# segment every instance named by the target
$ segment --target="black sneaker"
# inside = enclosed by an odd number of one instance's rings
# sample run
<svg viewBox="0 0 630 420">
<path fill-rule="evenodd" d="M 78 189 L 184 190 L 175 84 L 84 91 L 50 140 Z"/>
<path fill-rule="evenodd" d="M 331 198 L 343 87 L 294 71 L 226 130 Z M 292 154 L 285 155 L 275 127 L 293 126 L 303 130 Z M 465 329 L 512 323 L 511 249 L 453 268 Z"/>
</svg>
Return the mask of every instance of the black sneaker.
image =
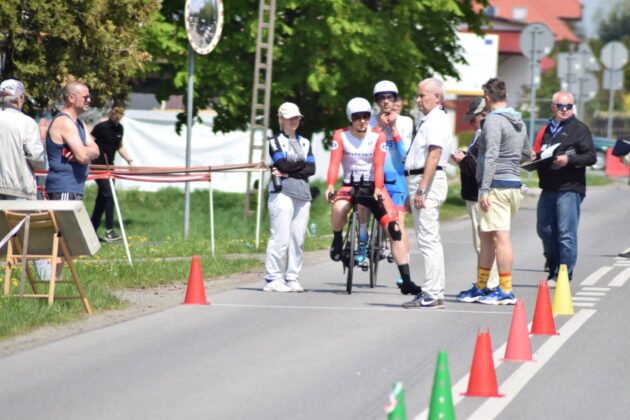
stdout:
<svg viewBox="0 0 630 420">
<path fill-rule="evenodd" d="M 342 249 L 343 243 L 340 241 L 335 241 L 334 238 L 330 249 L 330 258 L 334 261 L 340 261 L 342 257 Z"/>
<path fill-rule="evenodd" d="M 108 229 L 105 235 L 105 242 L 109 243 L 113 243 L 118 241 L 122 239 L 123 238 L 112 229 L 109 230 Z"/>
<path fill-rule="evenodd" d="M 443 299 L 433 298 L 423 293 L 424 294 L 419 294 L 412 300 L 404 303 L 400 306 L 407 309 L 414 308 L 422 308 L 439 309 L 444 307 L 444 303 Z"/>
</svg>

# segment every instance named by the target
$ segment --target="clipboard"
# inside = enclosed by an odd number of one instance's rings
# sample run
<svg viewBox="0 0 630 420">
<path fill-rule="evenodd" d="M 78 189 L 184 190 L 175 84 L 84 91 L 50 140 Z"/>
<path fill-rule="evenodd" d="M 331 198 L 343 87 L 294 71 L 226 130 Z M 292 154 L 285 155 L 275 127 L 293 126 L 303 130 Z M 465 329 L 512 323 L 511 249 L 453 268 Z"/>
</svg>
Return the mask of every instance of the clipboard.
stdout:
<svg viewBox="0 0 630 420">
<path fill-rule="evenodd" d="M 536 160 L 522 165 L 521 168 L 531 172 L 538 169 L 542 166 L 546 165 L 554 159 L 556 150 L 560 145 L 560 143 L 557 143 L 548 147 L 540 153 L 540 158 Z"/>
</svg>

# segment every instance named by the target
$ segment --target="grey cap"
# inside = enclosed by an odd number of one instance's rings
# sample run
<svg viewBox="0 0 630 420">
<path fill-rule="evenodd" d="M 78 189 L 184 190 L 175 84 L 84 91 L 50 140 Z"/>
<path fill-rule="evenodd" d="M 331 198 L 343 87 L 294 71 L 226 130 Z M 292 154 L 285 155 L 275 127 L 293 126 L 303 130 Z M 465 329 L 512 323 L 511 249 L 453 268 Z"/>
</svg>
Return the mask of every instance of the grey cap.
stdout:
<svg viewBox="0 0 630 420">
<path fill-rule="evenodd" d="M 24 85 L 20 81 L 13 79 L 7 79 L 0 84 L 0 96 L 21 96 L 25 94 Z"/>
<path fill-rule="evenodd" d="M 474 100 L 470 102 L 468 107 L 467 112 L 463 118 L 465 122 L 470 122 L 474 117 L 476 115 L 484 111 L 486 107 L 486 103 L 484 97 L 479 97 L 474 99 Z"/>
</svg>

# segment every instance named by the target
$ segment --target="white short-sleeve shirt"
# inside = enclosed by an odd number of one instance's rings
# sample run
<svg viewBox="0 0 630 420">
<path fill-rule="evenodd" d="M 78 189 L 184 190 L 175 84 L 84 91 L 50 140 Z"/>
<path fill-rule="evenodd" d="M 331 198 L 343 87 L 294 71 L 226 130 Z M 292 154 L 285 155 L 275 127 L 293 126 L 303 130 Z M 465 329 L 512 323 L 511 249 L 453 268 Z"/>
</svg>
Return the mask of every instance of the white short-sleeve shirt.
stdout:
<svg viewBox="0 0 630 420">
<path fill-rule="evenodd" d="M 445 166 L 448 162 L 451 154 L 455 148 L 455 143 L 453 139 L 451 124 L 444 110 L 439 105 L 426 115 L 420 124 L 417 132 L 414 138 L 410 149 L 405 161 L 405 170 L 410 170 L 424 168 L 426 159 L 428 154 L 429 146 L 438 146 L 443 148 L 438 166 Z"/>
</svg>

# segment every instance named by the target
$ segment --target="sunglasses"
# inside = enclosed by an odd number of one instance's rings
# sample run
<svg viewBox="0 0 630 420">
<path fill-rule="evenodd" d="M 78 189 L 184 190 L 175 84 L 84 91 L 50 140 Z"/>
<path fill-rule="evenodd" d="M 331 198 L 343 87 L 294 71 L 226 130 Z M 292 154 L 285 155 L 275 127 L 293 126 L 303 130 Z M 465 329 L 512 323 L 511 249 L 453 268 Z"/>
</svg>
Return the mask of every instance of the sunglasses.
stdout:
<svg viewBox="0 0 630 420">
<path fill-rule="evenodd" d="M 572 109 L 574 105 L 572 104 L 566 104 L 559 103 L 555 104 L 555 106 L 558 110 L 563 111 L 564 109 L 571 110 L 573 110 Z"/>
<path fill-rule="evenodd" d="M 384 100 L 393 101 L 395 100 L 395 96 L 392 94 L 380 94 L 376 96 L 376 97 L 377 102 L 386 101 Z"/>
<path fill-rule="evenodd" d="M 351 118 L 353 122 L 356 121 L 364 120 L 369 121 L 371 114 L 366 112 L 362 113 L 358 113 L 352 114 Z"/>
</svg>

